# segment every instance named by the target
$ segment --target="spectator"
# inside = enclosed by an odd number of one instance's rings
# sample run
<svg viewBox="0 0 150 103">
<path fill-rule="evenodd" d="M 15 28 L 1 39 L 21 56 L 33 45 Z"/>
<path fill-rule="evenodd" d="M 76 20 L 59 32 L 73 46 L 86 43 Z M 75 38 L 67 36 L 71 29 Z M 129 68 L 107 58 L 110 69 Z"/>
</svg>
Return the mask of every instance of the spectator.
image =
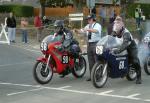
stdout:
<svg viewBox="0 0 150 103">
<path fill-rule="evenodd" d="M 21 23 L 22 35 L 22 42 L 27 43 L 28 42 L 27 37 L 28 35 L 26 26 L 27 27 L 28 26 L 28 22 L 25 18 L 21 18 Z"/>
<path fill-rule="evenodd" d="M 49 18 L 48 20 L 46 16 L 43 16 L 43 18 L 42 22 L 44 26 L 48 27 L 49 23 Z"/>
<path fill-rule="evenodd" d="M 94 6 L 91 12 L 92 12 L 92 15 L 93 13 L 96 17 L 96 7 Z"/>
<path fill-rule="evenodd" d="M 77 33 L 81 34 L 85 34 L 88 38 L 88 43 L 87 52 L 89 64 L 89 68 L 90 74 L 91 75 L 92 68 L 96 62 L 97 61 L 96 52 L 96 46 L 97 42 L 101 39 L 101 32 L 102 28 L 100 24 L 96 22 L 96 18 L 95 15 L 92 14 L 88 16 L 87 19 L 88 23 L 85 27 L 80 30 L 76 30 Z M 90 81 L 91 80 L 90 76 L 88 79 L 87 77 L 87 81 Z"/>
<path fill-rule="evenodd" d="M 15 43 L 16 27 L 16 21 L 15 17 L 14 17 L 12 12 L 11 12 L 9 17 L 8 17 L 6 21 L 8 29 L 8 36 L 10 43 L 13 42 L 11 43 Z"/>
<path fill-rule="evenodd" d="M 43 27 L 42 26 L 42 21 L 40 17 L 38 16 L 37 15 L 34 19 L 34 24 L 37 30 L 37 38 L 38 42 L 41 42 L 41 36 Z"/>
<path fill-rule="evenodd" d="M 105 6 L 102 6 L 102 8 L 100 8 L 100 13 L 99 14 L 101 18 L 101 23 L 104 28 L 106 17 L 106 10 Z"/>
<path fill-rule="evenodd" d="M 135 10 L 135 16 L 137 27 L 138 28 L 140 28 L 141 18 L 142 11 L 140 7 L 140 6 L 139 4 Z"/>
<path fill-rule="evenodd" d="M 115 19 L 117 15 L 115 10 L 113 9 L 115 8 L 113 8 L 110 13 L 110 17 L 109 22 L 112 23 Z"/>
</svg>

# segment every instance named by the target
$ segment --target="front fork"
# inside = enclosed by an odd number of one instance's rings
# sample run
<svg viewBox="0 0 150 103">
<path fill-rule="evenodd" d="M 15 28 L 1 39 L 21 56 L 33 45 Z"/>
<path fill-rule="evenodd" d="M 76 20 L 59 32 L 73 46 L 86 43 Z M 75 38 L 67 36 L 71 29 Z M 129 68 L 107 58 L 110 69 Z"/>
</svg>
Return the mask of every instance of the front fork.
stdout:
<svg viewBox="0 0 150 103">
<path fill-rule="evenodd" d="M 105 73 L 108 66 L 108 63 L 106 63 L 106 65 L 104 67 L 103 74 L 102 75 L 104 75 L 104 73 Z"/>
<path fill-rule="evenodd" d="M 52 55 L 49 55 L 48 58 L 45 70 L 46 73 L 49 65 L 49 63 L 51 56 Z"/>
</svg>

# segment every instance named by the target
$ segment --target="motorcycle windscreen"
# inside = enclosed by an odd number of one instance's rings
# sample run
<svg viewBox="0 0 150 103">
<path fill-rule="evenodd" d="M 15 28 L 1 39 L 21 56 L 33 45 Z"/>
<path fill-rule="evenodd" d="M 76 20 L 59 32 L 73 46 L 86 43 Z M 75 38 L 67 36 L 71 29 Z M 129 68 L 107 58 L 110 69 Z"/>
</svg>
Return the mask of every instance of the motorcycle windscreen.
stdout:
<svg viewBox="0 0 150 103">
<path fill-rule="evenodd" d="M 108 35 L 103 37 L 102 37 L 97 44 L 99 46 L 103 46 L 108 49 L 109 48 L 115 48 L 121 46 L 122 42 L 123 44 L 123 40 L 124 39 L 115 37 Z"/>
<path fill-rule="evenodd" d="M 55 42 L 60 41 L 62 40 L 62 36 L 60 35 L 54 37 L 53 35 L 49 35 L 45 37 L 42 42 L 47 43 L 47 44 Z"/>
<path fill-rule="evenodd" d="M 110 54 L 109 57 L 109 65 L 111 69 L 110 68 L 110 72 L 109 76 L 112 78 L 116 78 L 123 77 L 127 74 L 128 70 L 128 56 L 127 55 L 121 56 L 115 56 Z"/>
</svg>

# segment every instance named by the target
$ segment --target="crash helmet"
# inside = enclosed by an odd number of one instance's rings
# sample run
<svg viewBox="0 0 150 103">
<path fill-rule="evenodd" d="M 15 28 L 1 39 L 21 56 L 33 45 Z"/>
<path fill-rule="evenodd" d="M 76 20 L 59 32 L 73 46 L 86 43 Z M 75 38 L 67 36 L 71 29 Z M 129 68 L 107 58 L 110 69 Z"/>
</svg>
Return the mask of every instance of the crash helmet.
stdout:
<svg viewBox="0 0 150 103">
<path fill-rule="evenodd" d="M 62 20 L 57 20 L 54 22 L 55 32 L 58 33 L 62 33 L 64 28 L 64 21 Z"/>
<path fill-rule="evenodd" d="M 96 15 L 95 14 L 91 14 L 87 16 L 86 19 L 86 20 L 93 19 L 95 22 L 96 20 Z"/>
<path fill-rule="evenodd" d="M 113 29 L 113 33 L 114 31 L 115 35 L 119 37 L 122 36 L 122 31 L 123 31 L 125 27 L 124 28 L 124 24 L 121 17 L 119 16 L 117 16 L 114 22 Z"/>
</svg>

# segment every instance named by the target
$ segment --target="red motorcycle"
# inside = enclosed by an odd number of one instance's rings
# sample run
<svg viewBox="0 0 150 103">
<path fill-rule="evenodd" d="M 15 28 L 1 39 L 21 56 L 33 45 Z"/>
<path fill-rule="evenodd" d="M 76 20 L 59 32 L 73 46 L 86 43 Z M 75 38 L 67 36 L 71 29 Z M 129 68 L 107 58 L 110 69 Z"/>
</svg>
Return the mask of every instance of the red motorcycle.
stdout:
<svg viewBox="0 0 150 103">
<path fill-rule="evenodd" d="M 64 40 L 64 36 L 56 35 L 50 35 L 46 37 L 45 37 L 42 42 L 40 48 L 41 46 L 41 50 L 44 55 L 43 57 L 38 58 L 34 66 L 33 70 L 33 74 L 36 81 L 41 84 L 45 84 L 51 81 L 52 77 L 53 77 L 53 73 L 57 73 L 63 77 L 71 73 L 77 78 L 79 78 L 83 77 L 86 71 L 86 62 L 83 56 L 83 54 L 81 54 L 81 51 L 79 45 L 76 43 L 72 44 L 72 46 L 66 49 L 64 49 L 62 48 L 62 44 Z M 74 46 L 75 48 L 70 49 Z"/>
</svg>

